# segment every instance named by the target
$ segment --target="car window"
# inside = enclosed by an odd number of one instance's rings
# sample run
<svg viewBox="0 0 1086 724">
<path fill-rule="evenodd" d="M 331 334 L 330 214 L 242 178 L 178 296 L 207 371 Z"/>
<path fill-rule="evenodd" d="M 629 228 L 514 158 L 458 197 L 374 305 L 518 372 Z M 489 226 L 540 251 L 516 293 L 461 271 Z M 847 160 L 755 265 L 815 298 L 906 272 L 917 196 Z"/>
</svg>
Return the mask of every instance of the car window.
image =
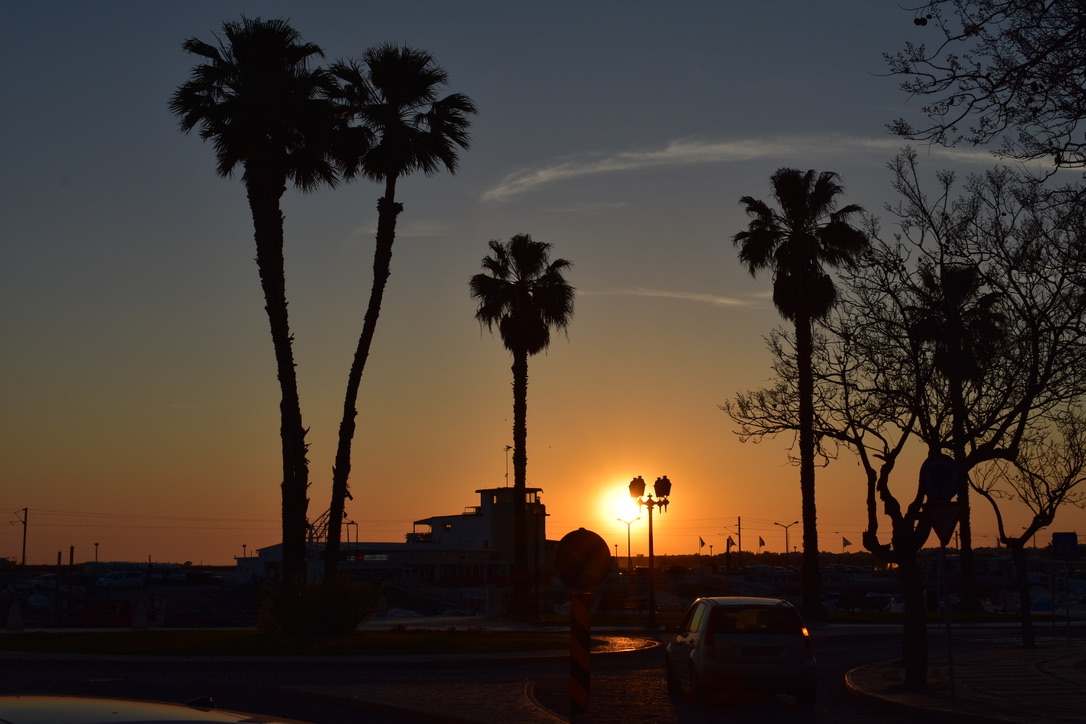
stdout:
<svg viewBox="0 0 1086 724">
<path fill-rule="evenodd" d="M 717 607 L 711 618 L 711 628 L 714 633 L 725 634 L 756 634 L 797 635 L 802 633 L 802 622 L 796 610 L 780 607 L 749 606 L 745 607 Z"/>
<path fill-rule="evenodd" d="M 709 606 L 705 603 L 701 603 L 696 605 L 696 606 L 692 613 L 687 630 L 691 632 L 696 632 L 701 630 L 703 626 Z"/>
</svg>

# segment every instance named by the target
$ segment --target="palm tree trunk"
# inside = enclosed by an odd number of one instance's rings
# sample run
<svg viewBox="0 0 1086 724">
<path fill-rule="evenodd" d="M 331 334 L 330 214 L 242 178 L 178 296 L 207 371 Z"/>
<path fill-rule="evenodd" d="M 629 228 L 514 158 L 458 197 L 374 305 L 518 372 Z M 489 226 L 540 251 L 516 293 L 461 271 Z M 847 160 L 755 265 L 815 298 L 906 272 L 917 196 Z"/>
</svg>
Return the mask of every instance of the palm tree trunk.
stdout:
<svg viewBox="0 0 1086 724">
<path fill-rule="evenodd" d="M 532 569 L 529 565 L 526 523 L 526 475 L 527 459 L 526 446 L 527 430 L 526 425 L 528 377 L 528 352 L 522 348 L 513 352 L 514 361 L 512 366 L 514 406 L 513 444 L 514 486 L 513 528 L 514 540 L 512 613 L 531 615 L 535 609 L 531 598 Z"/>
<path fill-rule="evenodd" d="M 960 545 L 959 553 L 960 569 L 959 573 L 961 594 L 960 606 L 963 610 L 977 612 L 981 610 L 978 587 L 974 567 L 974 560 L 971 531 L 970 486 L 967 479 L 961 487 L 958 498 L 960 508 L 959 517 Z M 965 477 L 966 463 L 965 436 L 965 419 L 966 415 L 962 384 L 959 374 L 955 371 L 950 377 L 949 384 L 951 394 L 952 414 L 952 432 L 953 456 L 959 470 Z"/>
<path fill-rule="evenodd" d="M 802 602 L 805 615 L 811 619 L 818 620 L 825 616 L 821 602 L 821 586 L 816 518 L 815 485 L 815 458 L 813 380 L 813 347 L 811 321 L 807 315 L 801 314 L 796 316 L 797 366 L 799 402 L 799 436 L 801 504 L 803 535 L 803 555 L 801 573 Z"/>
<path fill-rule="evenodd" d="M 386 194 L 378 200 L 378 219 L 371 291 L 362 329 L 349 373 L 334 465 L 325 554 L 324 580 L 331 583 L 337 576 L 345 501 L 349 494 L 348 481 L 350 476 L 353 438 L 356 430 L 357 400 L 361 380 L 371 347 L 390 271 L 397 218 L 404 207 L 395 201 L 395 178 L 386 182 Z"/>
<path fill-rule="evenodd" d="M 247 193 L 254 224 L 258 268 L 271 332 L 281 393 L 280 402 L 283 479 L 281 484 L 282 502 L 282 579 L 286 586 L 303 585 L 306 578 L 306 553 L 308 469 L 306 433 L 302 420 L 285 291 L 283 217 L 278 202 L 285 190 L 285 182 L 281 180 L 265 184 L 253 180 L 247 186 Z M 266 178 L 268 174 L 252 173 L 250 178 L 259 179 Z"/>
</svg>

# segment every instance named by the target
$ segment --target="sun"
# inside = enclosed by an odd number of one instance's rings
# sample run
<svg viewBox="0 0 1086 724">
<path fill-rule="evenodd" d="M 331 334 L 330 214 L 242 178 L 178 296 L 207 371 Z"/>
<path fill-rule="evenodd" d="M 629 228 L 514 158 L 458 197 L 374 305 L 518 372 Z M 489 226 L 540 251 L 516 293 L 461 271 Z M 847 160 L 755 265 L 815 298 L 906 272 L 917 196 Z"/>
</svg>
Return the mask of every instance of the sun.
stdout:
<svg viewBox="0 0 1086 724">
<path fill-rule="evenodd" d="M 598 515 L 602 521 L 616 525 L 621 525 L 618 520 L 632 521 L 641 515 L 635 499 L 629 497 L 628 488 L 621 484 L 617 486 L 610 486 L 606 489 L 601 491 L 598 497 L 597 507 Z"/>
</svg>

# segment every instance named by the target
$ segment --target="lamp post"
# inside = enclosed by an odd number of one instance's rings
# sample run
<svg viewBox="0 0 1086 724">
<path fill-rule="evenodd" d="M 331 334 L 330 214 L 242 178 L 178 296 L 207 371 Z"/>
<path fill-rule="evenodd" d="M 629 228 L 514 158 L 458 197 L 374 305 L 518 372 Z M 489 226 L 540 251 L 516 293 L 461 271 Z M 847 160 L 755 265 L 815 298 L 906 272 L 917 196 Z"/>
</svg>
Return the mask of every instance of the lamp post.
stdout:
<svg viewBox="0 0 1086 724">
<path fill-rule="evenodd" d="M 639 508 L 643 507 L 648 509 L 648 539 L 649 559 L 648 572 L 649 594 L 649 627 L 656 628 L 654 553 L 653 524 L 653 509 L 659 507 L 661 512 L 665 512 L 669 502 L 668 497 L 671 492 L 671 481 L 665 476 L 658 477 L 654 483 L 653 488 L 656 498 L 654 499 L 652 493 L 645 495 L 646 484 L 641 476 L 636 476 L 629 485 L 630 496 L 636 499 Z"/>
<path fill-rule="evenodd" d="M 775 522 L 774 524 L 784 528 L 786 541 L 785 550 L 785 557 L 786 569 L 790 564 L 789 532 L 789 528 L 800 521 L 793 521 L 792 523 L 786 524 Z M 786 572 L 786 579 L 787 577 L 787 570 Z"/>
<path fill-rule="evenodd" d="M 639 516 L 629 521 L 619 518 L 617 519 L 618 521 L 626 524 L 628 529 L 628 545 L 627 547 L 628 571 L 632 572 L 631 541 L 630 525 L 634 522 L 641 520 Z"/>
<path fill-rule="evenodd" d="M 94 559 L 97 564 L 98 560 L 98 549 L 99 543 L 95 541 L 94 545 L 95 549 L 95 557 Z"/>
</svg>

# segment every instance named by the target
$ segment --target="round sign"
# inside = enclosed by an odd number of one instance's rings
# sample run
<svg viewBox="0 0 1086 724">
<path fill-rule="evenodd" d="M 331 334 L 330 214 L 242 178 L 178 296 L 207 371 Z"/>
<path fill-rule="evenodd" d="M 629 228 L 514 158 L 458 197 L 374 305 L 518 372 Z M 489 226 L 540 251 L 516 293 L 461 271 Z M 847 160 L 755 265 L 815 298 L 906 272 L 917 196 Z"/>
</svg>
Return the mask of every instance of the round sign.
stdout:
<svg viewBox="0 0 1086 724">
<path fill-rule="evenodd" d="M 943 453 L 932 453 L 923 463 L 920 470 L 920 483 L 922 491 L 931 500 L 937 502 L 947 502 L 962 491 L 963 478 L 954 459 Z"/>
<path fill-rule="evenodd" d="M 610 564 L 611 555 L 609 546 L 599 535 L 583 528 L 567 533 L 559 542 L 555 552 L 555 567 L 557 576 L 562 583 L 572 590 L 582 592 L 592 590 L 601 584 L 605 578 Z"/>
</svg>

